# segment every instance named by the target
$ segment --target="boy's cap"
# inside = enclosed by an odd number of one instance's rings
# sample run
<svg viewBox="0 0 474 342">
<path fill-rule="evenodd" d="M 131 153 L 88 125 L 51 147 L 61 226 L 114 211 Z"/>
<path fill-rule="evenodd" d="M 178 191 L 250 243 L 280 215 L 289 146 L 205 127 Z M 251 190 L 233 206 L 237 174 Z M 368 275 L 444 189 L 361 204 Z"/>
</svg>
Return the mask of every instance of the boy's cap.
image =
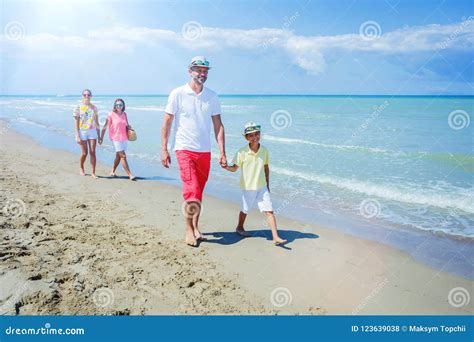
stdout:
<svg viewBox="0 0 474 342">
<path fill-rule="evenodd" d="M 194 57 L 193 57 L 190 63 L 189 67 L 193 67 L 196 66 L 201 67 L 205 67 L 209 69 L 211 69 L 209 61 L 208 62 L 205 56 L 196 56 Z"/>
<path fill-rule="evenodd" d="M 261 126 L 256 124 L 255 122 L 249 122 L 245 124 L 244 128 L 244 132 L 243 134 L 244 136 L 251 133 L 256 132 L 260 132 L 261 130 Z"/>
</svg>

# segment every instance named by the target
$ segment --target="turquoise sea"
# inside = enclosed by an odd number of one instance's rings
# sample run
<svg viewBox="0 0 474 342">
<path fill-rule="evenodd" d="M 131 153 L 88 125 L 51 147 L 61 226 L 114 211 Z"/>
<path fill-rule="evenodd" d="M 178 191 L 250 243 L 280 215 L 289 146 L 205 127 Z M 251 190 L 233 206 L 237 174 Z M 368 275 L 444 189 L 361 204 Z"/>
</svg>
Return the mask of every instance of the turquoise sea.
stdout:
<svg viewBox="0 0 474 342">
<path fill-rule="evenodd" d="M 226 134 L 227 153 L 229 160 L 245 142 L 241 134 L 243 125 L 248 121 L 254 121 L 262 125 L 262 143 L 270 150 L 271 189 L 277 214 L 319 225 L 325 225 L 358 236 L 383 242 L 403 250 L 433 266 L 474 278 L 472 263 L 474 259 L 474 159 L 473 150 L 474 124 L 470 123 L 474 107 L 474 97 L 436 96 L 281 96 L 233 95 L 220 97 Z M 0 96 L 0 118 L 9 121 L 12 128 L 32 136 L 43 145 L 79 153 L 79 149 L 74 140 L 72 111 L 81 99 L 76 96 Z M 129 155 L 134 173 L 148 179 L 154 179 L 178 185 L 180 181 L 174 157 L 170 171 L 160 167 L 160 128 L 167 96 L 123 96 L 94 96 L 93 101 L 99 109 L 101 124 L 112 105 L 115 97 L 121 97 L 125 100 L 129 119 L 138 132 L 139 140 L 129 144 Z M 212 149 L 214 161 L 207 193 L 234 202 L 239 202 L 238 175 L 222 170 L 217 164 L 218 150 L 214 140 Z M 98 150 L 99 161 L 110 162 L 113 157 L 113 148 L 107 140 Z"/>
</svg>

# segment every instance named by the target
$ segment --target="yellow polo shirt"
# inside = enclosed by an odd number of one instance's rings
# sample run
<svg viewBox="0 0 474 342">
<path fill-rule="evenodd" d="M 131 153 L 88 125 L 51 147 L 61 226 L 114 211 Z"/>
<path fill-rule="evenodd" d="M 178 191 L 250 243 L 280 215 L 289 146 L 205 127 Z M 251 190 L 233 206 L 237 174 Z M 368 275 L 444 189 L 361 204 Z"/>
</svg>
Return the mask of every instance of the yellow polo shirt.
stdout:
<svg viewBox="0 0 474 342">
<path fill-rule="evenodd" d="M 258 190 L 268 185 L 267 184 L 264 171 L 264 165 L 268 165 L 269 159 L 269 154 L 267 149 L 261 145 L 257 153 L 252 152 L 248 144 L 240 149 L 235 155 L 232 163 L 236 165 L 241 169 L 240 186 L 242 189 L 249 190 Z"/>
</svg>

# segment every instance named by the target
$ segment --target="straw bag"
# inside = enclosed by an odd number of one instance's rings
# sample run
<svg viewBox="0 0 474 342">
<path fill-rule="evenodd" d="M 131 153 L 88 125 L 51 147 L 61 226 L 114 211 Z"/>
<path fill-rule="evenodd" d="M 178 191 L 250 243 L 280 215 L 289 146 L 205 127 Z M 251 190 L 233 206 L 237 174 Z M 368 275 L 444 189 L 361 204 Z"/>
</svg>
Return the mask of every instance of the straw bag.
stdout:
<svg viewBox="0 0 474 342">
<path fill-rule="evenodd" d="M 131 141 L 135 141 L 137 140 L 137 136 L 136 132 L 131 125 L 129 125 L 127 114 L 125 113 L 127 124 L 127 132 L 128 140 Z"/>
</svg>

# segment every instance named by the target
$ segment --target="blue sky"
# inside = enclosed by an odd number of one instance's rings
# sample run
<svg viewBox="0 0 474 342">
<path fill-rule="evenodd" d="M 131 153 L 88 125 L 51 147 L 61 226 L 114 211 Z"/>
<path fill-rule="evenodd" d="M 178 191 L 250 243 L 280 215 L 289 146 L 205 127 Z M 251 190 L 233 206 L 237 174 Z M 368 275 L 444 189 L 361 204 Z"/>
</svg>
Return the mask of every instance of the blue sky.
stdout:
<svg viewBox="0 0 474 342">
<path fill-rule="evenodd" d="M 188 80 L 186 66 L 193 55 L 206 55 L 213 65 L 207 85 L 222 94 L 459 94 L 466 95 L 473 94 L 474 80 L 473 52 L 474 40 L 474 13 L 472 1 L 407 1 L 403 0 L 357 1 L 66 1 L 56 0 L 34 1 L 6 1 L 1 4 L 1 94 L 78 94 L 84 88 L 91 88 L 95 94 L 165 94 Z"/>
</svg>

